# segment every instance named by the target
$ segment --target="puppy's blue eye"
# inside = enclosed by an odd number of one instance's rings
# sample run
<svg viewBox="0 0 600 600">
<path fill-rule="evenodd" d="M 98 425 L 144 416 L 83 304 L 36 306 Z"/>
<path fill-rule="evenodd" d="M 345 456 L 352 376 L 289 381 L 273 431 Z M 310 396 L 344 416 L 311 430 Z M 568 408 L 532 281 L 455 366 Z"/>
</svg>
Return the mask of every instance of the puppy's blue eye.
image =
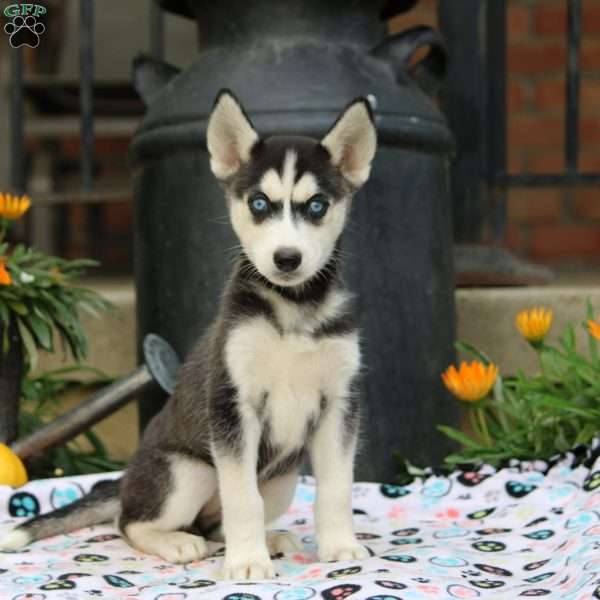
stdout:
<svg viewBox="0 0 600 600">
<path fill-rule="evenodd" d="M 270 204 L 265 195 L 259 194 L 250 199 L 249 203 L 249 207 L 253 215 L 258 216 L 263 216 L 269 212 Z"/>
<path fill-rule="evenodd" d="M 319 219 L 323 217 L 327 211 L 329 204 L 320 196 L 316 196 L 307 202 L 307 210 L 308 216 L 314 219 Z"/>
</svg>

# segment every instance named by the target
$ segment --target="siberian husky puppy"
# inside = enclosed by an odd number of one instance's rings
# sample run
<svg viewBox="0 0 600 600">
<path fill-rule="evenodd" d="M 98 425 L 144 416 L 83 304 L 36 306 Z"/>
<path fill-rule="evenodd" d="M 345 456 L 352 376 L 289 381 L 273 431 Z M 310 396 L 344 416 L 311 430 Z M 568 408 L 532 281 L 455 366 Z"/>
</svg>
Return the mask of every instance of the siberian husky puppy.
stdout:
<svg viewBox="0 0 600 600">
<path fill-rule="evenodd" d="M 322 140 L 289 136 L 260 137 L 234 95 L 225 89 L 218 95 L 208 123 L 207 140 L 211 168 L 224 191 L 232 225 L 242 247 L 221 301 L 217 318 L 183 364 L 176 391 L 146 429 L 141 445 L 120 481 L 100 482 L 88 495 L 70 505 L 21 524 L 0 541 L 0 549 L 20 549 L 31 541 L 117 518 L 120 531 L 133 548 L 180 564 L 207 557 L 206 539 L 225 539 L 224 577 L 238 580 L 274 577 L 270 554 L 296 549 L 295 539 L 278 531 L 266 532 L 266 526 L 285 512 L 294 495 L 300 465 L 308 455 L 317 481 L 315 516 L 319 558 L 323 561 L 361 559 L 369 556 L 353 533 L 351 491 L 360 409 L 355 387 L 361 364 L 358 334 L 351 310 L 351 298 L 341 277 L 340 241 L 354 194 L 367 180 L 376 148 L 376 133 L 369 103 L 360 97 L 349 104 Z"/>
</svg>

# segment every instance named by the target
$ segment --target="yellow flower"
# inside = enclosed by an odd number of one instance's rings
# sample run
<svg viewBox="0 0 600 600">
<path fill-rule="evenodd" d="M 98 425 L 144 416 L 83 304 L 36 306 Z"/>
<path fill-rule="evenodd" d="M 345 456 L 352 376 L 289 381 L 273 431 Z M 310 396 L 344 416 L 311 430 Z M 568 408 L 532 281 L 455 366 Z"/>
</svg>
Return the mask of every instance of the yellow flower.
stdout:
<svg viewBox="0 0 600 600">
<path fill-rule="evenodd" d="M 452 364 L 442 375 L 442 379 L 447 388 L 460 400 L 472 402 L 480 400 L 486 396 L 490 391 L 494 384 L 498 374 L 498 368 L 493 364 L 485 365 L 479 361 L 473 361 L 469 363 L 462 361 L 458 370 Z"/>
<path fill-rule="evenodd" d="M 4 259 L 0 259 L 0 285 L 8 285 L 12 284 L 12 279 L 6 267 L 6 262 Z"/>
<path fill-rule="evenodd" d="M 535 307 L 528 310 L 524 310 L 519 312 L 516 317 L 516 327 L 525 339 L 532 343 L 538 343 L 543 340 L 551 326 L 553 318 L 553 314 L 552 310 L 541 307 Z"/>
<path fill-rule="evenodd" d="M 6 485 L 14 487 L 18 487 L 24 485 L 28 480 L 27 472 L 21 460 L 9 447 L 4 444 L 0 443 L 0 485 Z"/>
<path fill-rule="evenodd" d="M 10 194 L 0 194 L 0 217 L 10 220 L 16 220 L 26 213 L 31 204 L 31 199 L 26 195 L 20 196 L 14 196 Z"/>
<path fill-rule="evenodd" d="M 598 340 L 600 340 L 600 323 L 597 322 L 593 320 L 588 320 L 587 324 L 588 326 L 588 330 L 591 335 Z"/>
</svg>

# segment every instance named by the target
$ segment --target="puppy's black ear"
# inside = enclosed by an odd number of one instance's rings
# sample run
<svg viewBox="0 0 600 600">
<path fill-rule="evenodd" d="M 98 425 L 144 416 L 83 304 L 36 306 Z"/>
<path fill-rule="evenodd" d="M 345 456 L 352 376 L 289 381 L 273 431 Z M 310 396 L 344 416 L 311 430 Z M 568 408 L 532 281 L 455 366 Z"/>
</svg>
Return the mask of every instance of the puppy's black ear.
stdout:
<svg viewBox="0 0 600 600">
<path fill-rule="evenodd" d="M 358 188 L 366 182 L 369 176 L 371 164 L 375 153 L 377 144 L 376 133 L 369 101 L 364 98 L 358 98 L 349 104 L 329 131 L 321 141 L 321 145 L 327 149 L 331 157 L 331 162 L 340 169 L 343 176 L 354 186 Z"/>
<path fill-rule="evenodd" d="M 222 90 L 218 95 L 209 119 L 207 130 L 207 145 L 211 159 L 210 163 L 212 171 L 217 178 L 221 180 L 226 179 L 236 173 L 242 164 L 248 161 L 252 148 L 259 138 L 250 121 L 239 102 L 229 90 Z"/>
</svg>

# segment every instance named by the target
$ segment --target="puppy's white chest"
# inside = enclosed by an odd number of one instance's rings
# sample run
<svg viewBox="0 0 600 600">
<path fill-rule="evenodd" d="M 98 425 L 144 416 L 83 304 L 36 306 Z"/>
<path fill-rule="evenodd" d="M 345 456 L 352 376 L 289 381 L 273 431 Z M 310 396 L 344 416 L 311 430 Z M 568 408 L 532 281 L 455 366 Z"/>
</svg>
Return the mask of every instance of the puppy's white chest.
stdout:
<svg viewBox="0 0 600 600">
<path fill-rule="evenodd" d="M 226 345 L 226 362 L 232 380 L 239 392 L 241 404 L 262 411 L 269 424 L 269 430 L 272 442 L 283 448 L 293 448 L 303 445 L 308 422 L 318 418 L 323 398 L 327 403 L 342 399 L 351 380 L 358 370 L 360 360 L 357 335 L 353 334 L 331 338 L 315 338 L 309 333 L 280 333 L 266 318 L 255 318 L 240 325 L 233 330 Z"/>
</svg>

